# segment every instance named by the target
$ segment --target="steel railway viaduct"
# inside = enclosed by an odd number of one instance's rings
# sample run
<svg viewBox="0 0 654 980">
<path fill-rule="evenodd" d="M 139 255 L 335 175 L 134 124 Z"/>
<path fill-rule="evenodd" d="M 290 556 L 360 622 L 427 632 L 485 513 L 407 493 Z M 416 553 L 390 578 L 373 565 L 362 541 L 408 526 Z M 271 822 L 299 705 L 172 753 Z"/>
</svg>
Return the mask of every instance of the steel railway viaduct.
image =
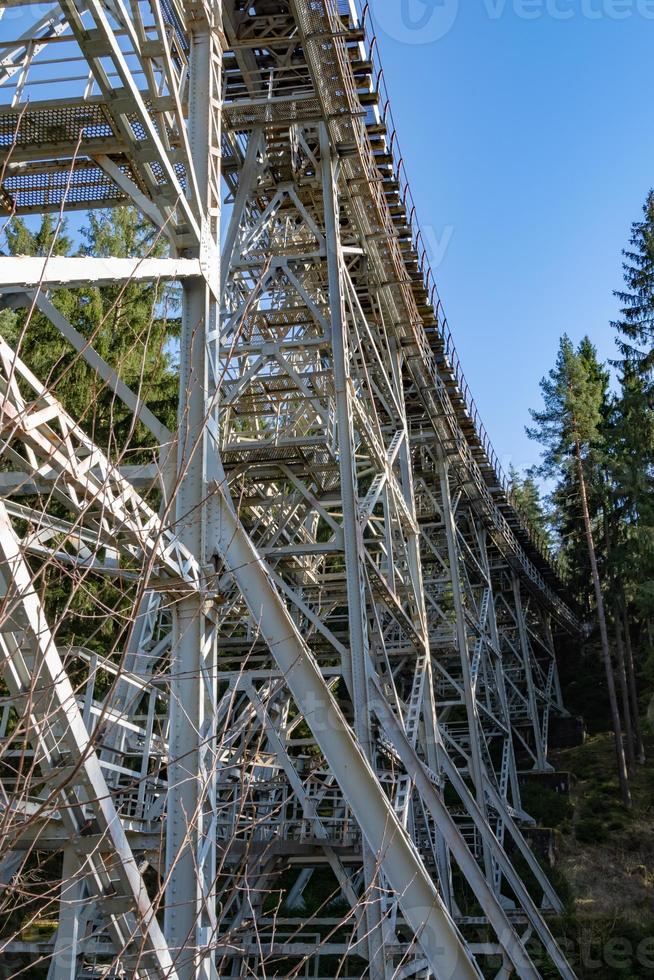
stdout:
<svg viewBox="0 0 654 980">
<path fill-rule="evenodd" d="M 243 977 L 502 978 L 575 977 L 548 924 L 562 906 L 525 837 L 532 821 L 521 805 L 520 774 L 547 771 L 548 735 L 565 712 L 557 676 L 555 637 L 579 628 L 548 557 L 520 520 L 461 373 L 420 235 L 365 12 L 352 0 L 68 0 L 39 6 L 5 0 L 0 11 L 0 204 L 7 217 L 133 205 L 149 220 L 168 249 L 162 256 L 0 257 L 1 306 L 47 319 L 159 446 L 156 465 L 125 466 L 57 396 L 56 368 L 39 378 L 27 367 L 28 352 L 0 338 L 3 458 L 0 505 L 2 833 L 0 872 L 6 904 L 39 858 L 61 882 L 47 897 L 57 930 L 39 942 L 20 929 L 2 932 L 0 959 L 8 976 L 30 963 L 50 980 Z M 179 429 L 170 433 L 56 305 L 61 288 L 175 281 L 182 295 Z M 46 615 L 48 569 L 56 565 L 75 591 L 92 576 L 131 598 L 130 625 L 106 651 L 69 644 L 64 624 Z"/>
</svg>

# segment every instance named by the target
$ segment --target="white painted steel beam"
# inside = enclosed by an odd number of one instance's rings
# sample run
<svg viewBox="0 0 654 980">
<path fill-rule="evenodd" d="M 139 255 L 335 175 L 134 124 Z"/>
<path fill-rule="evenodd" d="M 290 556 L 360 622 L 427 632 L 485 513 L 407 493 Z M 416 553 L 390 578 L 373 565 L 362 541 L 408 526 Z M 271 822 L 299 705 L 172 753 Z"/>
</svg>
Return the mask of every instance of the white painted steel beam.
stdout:
<svg viewBox="0 0 654 980">
<path fill-rule="evenodd" d="M 52 808 L 61 797 L 63 818 L 67 820 L 73 838 L 81 836 L 85 804 L 90 806 L 111 859 L 111 867 L 122 889 L 123 908 L 120 913 L 110 916 L 111 925 L 121 945 L 132 948 L 132 952 L 151 961 L 154 975 L 164 980 L 174 980 L 176 973 L 143 881 L 77 703 L 74 691 L 65 670 L 34 587 L 32 575 L 23 555 L 20 543 L 4 507 L 0 501 L 0 578 L 2 586 L 2 606 L 0 626 L 0 652 L 5 680 L 14 698 L 27 699 L 28 713 L 22 720 L 44 766 L 52 772 Z M 98 886 L 108 899 L 117 889 L 105 867 L 101 846 L 95 856 L 89 855 L 88 861 Z M 62 745 L 69 755 L 69 763 L 79 774 L 79 788 L 74 780 L 71 786 L 62 757 Z M 57 768 L 62 768 L 61 778 L 57 776 Z"/>
<path fill-rule="evenodd" d="M 492 451 L 470 401 L 438 308 L 432 311 L 396 145 L 377 106 L 366 107 L 376 78 L 352 69 L 370 56 L 355 5 L 328 0 L 251 4 L 64 0 L 27 35 L 2 46 L 0 136 L 7 151 L 1 203 L 9 212 L 57 211 L 127 199 L 170 241 L 172 258 L 0 257 L 0 290 L 4 304 L 39 309 L 178 463 L 167 468 L 159 514 L 138 491 L 153 470 L 118 468 L 58 401 L 55 377 L 40 379 L 0 340 L 2 451 L 12 470 L 0 477 L 8 518 L 28 528 L 20 546 L 35 569 L 50 564 L 82 584 L 91 573 L 135 593 L 133 621 L 120 649 L 98 655 L 68 643 L 60 651 L 81 679 L 76 706 L 90 740 L 101 731 L 100 773 L 129 822 L 131 853 L 147 856 L 165 824 L 168 845 L 163 867 L 164 938 L 179 980 L 267 974 L 269 957 L 294 957 L 294 969 L 324 975 L 328 955 L 343 955 L 343 976 L 364 971 L 374 980 L 425 973 L 445 979 L 482 976 L 485 957 L 502 956 L 501 975 L 540 976 L 506 907 L 510 900 L 562 978 L 574 977 L 548 929 L 542 910 L 561 905 L 525 841 L 514 745 L 537 763 L 545 757 L 549 715 L 562 710 L 548 616 L 574 627 L 573 617 L 525 540 L 503 495 Z M 183 295 L 178 433 L 170 433 L 50 301 L 47 290 L 178 279 Z M 99 969 L 103 947 L 129 973 L 133 962 L 123 950 L 125 924 L 108 903 L 90 902 L 82 915 L 69 905 L 61 916 L 50 980 L 73 980 L 83 954 Z M 322 873 L 351 908 L 351 941 L 331 941 L 313 922 L 312 887 Z M 88 839 L 81 863 L 69 857 L 62 897 L 90 895 L 102 875 Z M 490 939 L 475 943 L 461 907 L 470 885 L 483 911 Z M 282 935 L 262 896 L 286 895 L 294 936 Z M 71 98 L 50 98 L 39 80 L 43 70 L 66 72 Z M 48 813 L 31 824 L 29 840 L 60 841 L 60 822 Z M 528 889 L 503 848 L 507 833 L 531 872 Z M 221 269 L 218 254 L 220 209 L 224 197 L 231 209 Z M 10 708 L 0 704 L 0 749 L 10 740 Z M 107 842 L 107 865 L 127 859 L 122 840 Z M 99 673 L 112 678 L 110 690 L 98 698 Z M 138 980 L 160 976 L 150 957 Z M 71 794 L 86 794 L 86 776 L 73 780 Z M 17 867 L 11 855 L 0 875 Z"/>
<path fill-rule="evenodd" d="M 460 934 L 446 910 L 440 897 L 364 755 L 358 742 L 328 689 L 314 659 L 304 643 L 248 537 L 223 497 L 218 538 L 215 542 L 218 552 L 233 575 L 263 636 L 283 674 L 297 704 L 302 712 L 351 806 L 373 852 L 397 895 L 402 910 L 428 960 L 437 980 L 479 979 L 482 975 L 473 964 Z M 215 487 L 217 493 L 224 494 L 222 487 Z"/>
<path fill-rule="evenodd" d="M 0 292 L 13 292 L 35 289 L 75 288 L 91 283 L 97 287 L 128 282 L 153 282 L 169 279 L 185 279 L 191 277 L 202 277 L 203 271 L 199 258 L 123 258 L 73 257 L 53 255 L 45 258 L 28 256 L 12 257 L 0 256 Z"/>
</svg>

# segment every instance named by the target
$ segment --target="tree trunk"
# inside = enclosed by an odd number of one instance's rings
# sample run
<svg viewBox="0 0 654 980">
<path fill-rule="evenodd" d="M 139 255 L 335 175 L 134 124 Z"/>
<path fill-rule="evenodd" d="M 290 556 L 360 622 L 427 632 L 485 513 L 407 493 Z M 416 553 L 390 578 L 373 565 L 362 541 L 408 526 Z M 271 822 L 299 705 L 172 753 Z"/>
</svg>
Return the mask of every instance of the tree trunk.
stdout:
<svg viewBox="0 0 654 980">
<path fill-rule="evenodd" d="M 619 608 L 619 598 L 614 603 L 615 637 L 617 664 L 617 673 L 621 696 L 628 769 L 630 774 L 634 772 L 636 763 L 635 742 L 632 721 L 626 670 L 625 665 L 625 652 L 622 635 Z M 603 513 L 605 544 L 607 551 L 607 557 L 610 563 L 612 555 L 612 542 L 609 521 L 605 507 Z"/>
<path fill-rule="evenodd" d="M 585 479 L 580 444 L 576 444 L 576 458 L 584 525 L 596 603 L 601 642 L 602 654 L 605 668 L 614 735 L 619 781 L 623 803 L 627 808 L 631 808 L 631 797 L 622 736 L 621 723 L 611 659 L 603 598 L 599 576 L 588 504 Z"/>
<path fill-rule="evenodd" d="M 616 608 L 615 617 L 615 636 L 618 679 L 622 704 L 622 710 L 624 725 L 627 764 L 630 773 L 634 772 L 636 764 L 635 743 L 633 731 L 625 661 L 625 652 L 621 628 L 621 622 Z"/>
<path fill-rule="evenodd" d="M 623 594 L 620 600 L 619 604 L 622 621 L 624 625 L 625 659 L 631 706 L 631 710 L 638 763 L 642 765 L 646 762 L 646 757 L 640 720 L 637 686 L 626 601 Z"/>
</svg>

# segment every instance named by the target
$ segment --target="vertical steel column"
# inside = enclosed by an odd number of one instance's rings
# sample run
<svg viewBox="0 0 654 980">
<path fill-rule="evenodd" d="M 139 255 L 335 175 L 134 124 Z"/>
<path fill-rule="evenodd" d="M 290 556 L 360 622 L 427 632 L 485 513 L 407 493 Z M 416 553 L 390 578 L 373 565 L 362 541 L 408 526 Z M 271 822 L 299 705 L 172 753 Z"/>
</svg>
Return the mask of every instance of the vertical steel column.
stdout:
<svg viewBox="0 0 654 980">
<path fill-rule="evenodd" d="M 417 659 L 416 671 L 423 671 L 421 708 L 424 724 L 424 748 L 427 764 L 436 773 L 440 768 L 439 757 L 443 750 L 442 738 L 438 726 L 431 658 L 427 612 L 425 598 L 420 549 L 420 530 L 408 535 L 407 548 L 413 596 L 419 621 L 415 625 L 422 638 L 423 649 Z M 410 436 L 406 413 L 402 374 L 403 358 L 395 337 L 389 337 L 389 358 L 399 403 L 403 406 L 402 422 L 404 430 L 404 439 L 399 451 L 399 459 L 402 492 L 410 513 L 418 528 L 418 519 L 414 489 L 413 468 L 410 445 Z M 448 910 L 452 910 L 451 866 L 446 844 L 440 827 L 434 821 L 435 845 L 435 857 L 442 897 Z M 417 739 L 419 725 L 416 721 L 416 731 L 408 733 L 412 741 Z M 405 779 L 413 789 L 413 777 L 406 775 Z"/>
<path fill-rule="evenodd" d="M 553 683 L 556 707 L 562 712 L 568 714 L 564 706 L 557 660 L 556 655 L 556 647 L 552 628 L 551 617 L 550 613 L 544 613 L 542 617 L 546 640 L 546 644 L 551 655 L 553 666 Z"/>
<path fill-rule="evenodd" d="M 84 880 L 80 873 L 79 860 L 72 846 L 66 846 L 63 855 L 59 918 L 52 958 L 48 971 L 47 980 L 77 980 L 78 972 L 78 955 L 80 936 L 80 923 L 83 908 Z"/>
<path fill-rule="evenodd" d="M 314 657 L 294 625 L 288 610 L 275 587 L 268 571 L 232 510 L 225 500 L 217 545 L 279 667 L 286 679 L 298 708 L 305 717 L 354 815 L 374 852 L 379 854 L 383 870 L 399 900 L 406 921 L 426 956 L 436 980 L 481 980 L 482 975 L 468 947 L 448 913 L 412 842 L 397 820 L 385 790 L 371 768 L 322 675 Z"/>
<path fill-rule="evenodd" d="M 520 792 L 512 733 L 511 720 L 506 689 L 504 666 L 502 660 L 502 651 L 501 640 L 498 628 L 492 576 L 488 554 L 488 537 L 486 529 L 482 526 L 477 527 L 483 566 L 487 578 L 490 595 L 488 611 L 491 640 L 496 651 L 493 670 L 498 697 L 501 706 L 502 718 L 508 727 L 508 736 L 506 742 L 506 764 L 508 768 L 508 784 L 511 788 L 511 797 L 513 809 L 521 810 Z M 505 792 L 508 786 L 501 785 Z M 503 778 L 499 781 L 503 784 Z"/>
<path fill-rule="evenodd" d="M 183 596 L 175 605 L 171 663 L 170 762 L 168 770 L 165 934 L 176 962 L 179 977 L 188 980 L 216 977 L 214 952 L 216 843 L 215 755 L 217 675 L 215 632 L 205 606 L 210 597 L 211 556 L 207 544 L 209 527 L 216 519 L 216 506 L 208 490 L 212 469 L 211 456 L 213 449 L 208 424 L 215 412 L 218 328 L 218 310 L 215 283 L 219 281 L 218 258 L 220 201 L 219 176 L 220 136 L 220 3 L 201 11 L 191 38 L 189 98 L 189 139 L 200 200 L 203 238 L 198 252 L 208 275 L 184 284 L 180 357 L 179 435 L 175 505 L 176 528 L 181 541 L 202 564 L 204 595 Z M 216 19 L 210 24 L 203 16 L 209 14 Z"/>
<path fill-rule="evenodd" d="M 335 166 L 332 158 L 331 147 L 326 127 L 321 125 L 321 157 L 324 203 L 334 381 L 338 434 L 339 466 L 343 512 L 343 524 L 349 616 L 350 663 L 345 675 L 351 675 L 351 688 L 355 717 L 355 731 L 366 756 L 370 759 L 371 751 L 370 720 L 367 664 L 369 656 L 368 629 L 365 609 L 366 601 L 360 554 L 363 545 L 357 510 L 357 482 L 355 466 L 353 421 L 350 400 L 348 356 L 345 313 L 341 271 L 341 247 L 339 235 L 339 214 Z"/>
<path fill-rule="evenodd" d="M 337 422 L 346 576 L 347 583 L 350 663 L 345 666 L 344 674 L 351 682 L 350 692 L 354 710 L 354 730 L 365 757 L 373 764 L 370 725 L 368 666 L 370 659 L 365 589 L 362 564 L 363 541 L 358 516 L 354 439 L 346 330 L 346 318 L 341 267 L 342 255 L 339 231 L 339 212 L 337 182 L 337 162 L 333 159 L 330 138 L 325 124 L 320 125 L 320 144 L 324 208 L 334 381 Z M 379 872 L 375 856 L 365 841 L 363 847 L 364 878 L 366 893 L 365 918 L 371 980 L 382 980 L 386 974 L 383 931 L 381 927 L 381 902 L 378 894 Z"/>
<path fill-rule="evenodd" d="M 445 526 L 453 601 L 455 611 L 457 644 L 461 663 L 466 709 L 470 739 L 470 752 L 471 776 L 474 784 L 476 800 L 485 818 L 488 819 L 484 778 L 484 766 L 481 754 L 479 717 L 475 700 L 471 674 L 471 667 L 466 624 L 466 612 L 463 600 L 460 575 L 456 525 L 452 505 L 449 483 L 448 465 L 444 456 L 439 453 L 438 466 L 442 500 L 443 518 Z M 484 863 L 488 880 L 492 880 L 492 860 L 486 841 L 483 845 Z"/>
<path fill-rule="evenodd" d="M 518 628 L 521 652 L 527 687 L 530 719 L 534 735 L 537 764 L 534 768 L 545 770 L 551 768 L 547 762 L 546 755 L 546 748 L 544 747 L 535 686 L 533 676 L 531 657 L 531 650 L 528 640 L 521 594 L 520 581 L 514 573 L 512 580 L 516 617 Z"/>
<path fill-rule="evenodd" d="M 402 378 L 402 357 L 395 337 L 388 337 L 388 353 L 399 404 L 403 408 L 402 420 L 404 438 L 399 451 L 399 460 L 402 492 L 412 518 L 417 522 L 417 518 L 414 489 L 413 470 Z M 416 625 L 419 629 L 426 650 L 430 649 L 427 622 L 427 616 L 422 575 L 422 567 L 420 555 L 419 532 L 408 534 L 407 549 L 416 610 L 421 622 Z"/>
</svg>

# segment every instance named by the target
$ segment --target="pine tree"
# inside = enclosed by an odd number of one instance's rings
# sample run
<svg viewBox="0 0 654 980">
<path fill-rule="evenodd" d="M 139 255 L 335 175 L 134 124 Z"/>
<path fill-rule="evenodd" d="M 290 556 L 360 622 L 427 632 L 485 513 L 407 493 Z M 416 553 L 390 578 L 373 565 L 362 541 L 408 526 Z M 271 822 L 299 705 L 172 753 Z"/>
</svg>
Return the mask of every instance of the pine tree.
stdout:
<svg viewBox="0 0 654 980">
<path fill-rule="evenodd" d="M 609 463 L 613 490 L 613 547 L 611 571 L 614 582 L 619 583 L 616 591 L 616 629 L 621 635 L 624 630 L 624 652 L 638 756 L 643 757 L 642 739 L 639 734 L 636 671 L 631 649 L 631 626 L 640 623 L 641 633 L 651 637 L 654 614 L 654 379 L 654 190 L 650 190 L 644 203 L 642 220 L 633 223 L 629 246 L 623 253 L 624 288 L 615 294 L 621 303 L 620 318 L 613 323 L 621 359 L 615 363 L 620 368 L 621 392 L 615 403 L 611 419 Z"/>
<path fill-rule="evenodd" d="M 557 482 L 550 496 L 550 519 L 559 551 L 559 559 L 566 574 L 568 588 L 582 608 L 590 612 L 594 602 L 594 588 L 592 582 L 577 470 L 576 466 L 560 465 L 557 469 Z M 584 466 L 587 500 L 592 526 L 600 525 L 606 503 L 607 483 L 604 467 L 604 458 L 606 454 L 605 431 L 611 406 L 609 398 L 609 373 L 599 361 L 595 350 L 588 338 L 583 338 L 576 354 L 587 370 L 591 379 L 601 393 L 598 398 L 597 436 L 586 457 Z M 595 552 L 602 579 L 606 560 L 603 534 L 595 534 Z"/>
<path fill-rule="evenodd" d="M 620 368 L 621 392 L 613 407 L 610 442 L 610 469 L 621 526 L 617 557 L 622 562 L 633 587 L 633 599 L 638 614 L 649 623 L 654 616 L 654 596 L 649 586 L 654 574 L 654 397 L 654 190 L 649 191 L 643 209 L 643 220 L 632 224 L 630 248 L 624 251 L 624 290 L 615 293 L 622 305 L 621 318 L 612 323 L 617 333 L 616 342 L 623 358 L 615 364 Z"/>
<path fill-rule="evenodd" d="M 563 470 L 549 498 L 554 536 L 558 547 L 558 556 L 560 565 L 565 575 L 567 588 L 581 609 L 589 615 L 594 601 L 594 591 L 590 577 L 590 569 L 587 544 L 580 499 L 579 486 L 576 471 L 570 468 Z"/>
<path fill-rule="evenodd" d="M 551 545 L 551 535 L 547 516 L 536 479 L 533 473 L 528 470 L 523 477 L 516 468 L 510 466 L 509 470 L 510 490 L 512 502 L 517 511 L 527 526 L 542 542 L 548 549 Z"/>
<path fill-rule="evenodd" d="M 616 536 L 615 565 L 621 570 L 623 587 L 633 604 L 635 617 L 646 623 L 654 620 L 654 597 L 651 586 L 654 575 L 654 410 L 647 383 L 632 364 L 626 363 L 621 380 L 621 391 L 613 406 L 608 444 L 608 463 L 611 475 L 618 532 Z"/>
<path fill-rule="evenodd" d="M 607 399 L 607 372 L 599 365 L 592 343 L 585 337 L 576 352 L 568 336 L 561 337 L 556 365 L 540 383 L 544 405 L 543 411 L 530 411 L 536 426 L 527 429 L 528 435 L 543 446 L 541 473 L 546 476 L 568 477 L 569 486 L 571 475 L 576 478 L 594 594 L 614 732 L 619 781 L 624 805 L 631 806 L 629 783 L 622 737 L 622 728 L 611 659 L 604 601 L 597 560 L 594 529 L 589 504 L 589 486 L 593 487 L 599 469 L 598 460 L 602 446 L 603 415 Z"/>
<path fill-rule="evenodd" d="M 63 221 L 55 221 L 54 215 L 46 214 L 41 218 L 41 223 L 37 230 L 33 232 L 29 230 L 24 220 L 16 218 L 5 227 L 4 232 L 10 254 L 15 255 L 45 256 L 50 255 L 62 255 L 69 254 L 72 246 L 71 240 L 67 233 L 67 223 Z"/>
<path fill-rule="evenodd" d="M 630 240 L 630 247 L 623 251 L 624 260 L 623 265 L 625 289 L 614 293 L 622 305 L 620 318 L 612 324 L 618 332 L 617 342 L 625 364 L 631 365 L 644 377 L 650 379 L 654 365 L 654 190 L 650 190 L 643 207 L 643 220 L 633 223 Z"/>
<path fill-rule="evenodd" d="M 611 541 L 611 552 L 608 566 L 609 584 L 613 602 L 618 653 L 624 655 L 629 704 L 633 723 L 634 747 L 639 761 L 644 761 L 645 756 L 639 716 L 640 712 L 636 664 L 632 649 L 632 628 L 640 625 L 641 634 L 645 633 L 654 616 L 654 596 L 651 585 L 654 580 L 654 416 L 646 383 L 633 364 L 625 362 L 621 379 L 621 389 L 613 404 L 607 434 L 607 461 L 612 493 L 609 525 Z"/>
</svg>

